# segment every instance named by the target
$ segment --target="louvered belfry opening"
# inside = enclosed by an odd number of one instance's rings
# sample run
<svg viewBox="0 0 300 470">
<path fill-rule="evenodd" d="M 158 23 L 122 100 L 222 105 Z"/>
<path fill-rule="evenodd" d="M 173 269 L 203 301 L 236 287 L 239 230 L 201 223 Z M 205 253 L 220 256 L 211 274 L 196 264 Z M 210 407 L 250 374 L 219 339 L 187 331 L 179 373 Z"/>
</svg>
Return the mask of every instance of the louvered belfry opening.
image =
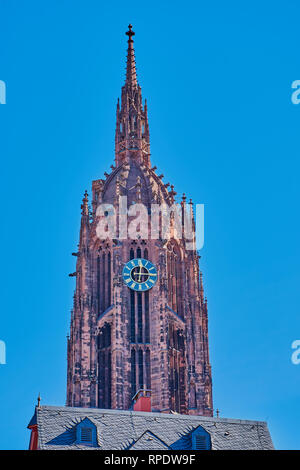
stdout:
<svg viewBox="0 0 300 470">
<path fill-rule="evenodd" d="M 98 408 L 111 408 L 111 326 L 109 323 L 105 323 L 103 327 L 100 329 L 97 340 L 98 340 L 98 404 Z"/>
<path fill-rule="evenodd" d="M 143 292 L 137 292 L 130 290 L 130 330 L 131 352 L 131 385 L 132 397 L 136 393 L 138 389 L 151 388 L 151 366 L 150 362 L 151 358 L 150 347 L 150 324 L 149 301 L 149 291 Z M 148 249 L 139 246 L 136 248 L 130 248 L 129 259 L 140 258 L 148 259 Z"/>
</svg>

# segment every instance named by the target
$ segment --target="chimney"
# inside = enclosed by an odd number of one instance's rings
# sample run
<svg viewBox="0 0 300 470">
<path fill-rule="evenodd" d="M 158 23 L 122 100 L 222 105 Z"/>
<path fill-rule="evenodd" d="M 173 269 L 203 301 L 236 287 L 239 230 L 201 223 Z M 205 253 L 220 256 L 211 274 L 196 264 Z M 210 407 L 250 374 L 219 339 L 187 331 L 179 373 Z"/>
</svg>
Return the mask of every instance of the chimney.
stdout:
<svg viewBox="0 0 300 470">
<path fill-rule="evenodd" d="M 133 406 L 133 410 L 136 411 L 151 412 L 151 390 L 141 389 L 136 392 L 136 393 L 133 398 L 133 402 L 134 402 Z"/>
</svg>

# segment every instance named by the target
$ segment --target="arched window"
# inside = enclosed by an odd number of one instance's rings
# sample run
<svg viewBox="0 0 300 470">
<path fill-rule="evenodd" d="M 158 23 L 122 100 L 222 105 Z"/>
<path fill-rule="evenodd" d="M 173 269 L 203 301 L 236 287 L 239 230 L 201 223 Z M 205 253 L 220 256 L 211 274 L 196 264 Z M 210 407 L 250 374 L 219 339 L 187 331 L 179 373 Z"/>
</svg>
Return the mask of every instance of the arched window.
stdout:
<svg viewBox="0 0 300 470">
<path fill-rule="evenodd" d="M 98 347 L 98 408 L 111 408 L 111 326 L 109 323 L 105 323 L 105 325 L 100 329 L 99 334 L 97 339 Z"/>
<path fill-rule="evenodd" d="M 101 259 L 99 255 L 97 258 L 97 283 L 96 287 L 97 293 L 98 313 L 99 314 L 102 312 L 101 297 Z"/>
<path fill-rule="evenodd" d="M 131 393 L 132 397 L 136 394 L 137 390 L 136 389 L 136 353 L 135 349 L 132 349 L 131 352 Z"/>
<path fill-rule="evenodd" d="M 141 349 L 139 349 L 138 354 L 138 359 L 139 371 L 138 375 L 139 383 L 139 389 L 143 389 L 144 387 L 144 379 L 143 375 L 144 371 L 143 362 L 143 350 Z"/>
<path fill-rule="evenodd" d="M 135 292 L 132 290 L 130 290 L 130 302 L 131 322 L 130 326 L 131 330 L 131 342 L 134 343 L 136 335 L 135 334 Z"/>
<path fill-rule="evenodd" d="M 149 308 L 149 291 L 147 291 L 144 293 L 145 307 L 145 327 L 144 342 L 146 343 L 150 343 L 150 327 Z"/>
<path fill-rule="evenodd" d="M 143 341 L 143 317 L 142 300 L 143 300 L 142 296 L 143 294 L 139 292 L 136 293 L 137 297 L 137 304 L 138 322 L 138 326 L 137 339 L 138 343 L 142 343 Z"/>
<path fill-rule="evenodd" d="M 95 296 L 97 300 L 98 310 L 98 315 L 102 313 L 111 306 L 111 284 L 112 280 L 111 271 L 112 273 L 111 266 L 112 260 L 110 248 L 108 246 L 103 249 L 101 246 L 96 260 L 96 283 L 95 281 L 96 294 Z"/>
<path fill-rule="evenodd" d="M 151 368 L 150 355 L 150 351 L 148 347 L 146 350 L 145 356 L 146 356 L 145 360 L 146 370 L 146 387 L 149 391 L 151 388 Z"/>
<path fill-rule="evenodd" d="M 111 254 L 109 251 L 108 255 L 107 264 L 107 309 L 111 304 Z"/>
<path fill-rule="evenodd" d="M 101 284 L 102 300 L 103 304 L 102 305 L 102 311 L 104 311 L 106 307 L 106 274 L 105 257 L 105 253 L 103 253 L 102 258 L 102 286 Z"/>
<path fill-rule="evenodd" d="M 186 404 L 185 403 L 185 360 L 184 343 L 182 335 L 182 331 L 177 328 L 173 321 L 168 324 L 168 345 L 169 367 L 169 379 L 170 401 L 170 408 L 174 411 L 181 413 L 184 413 Z"/>
<path fill-rule="evenodd" d="M 181 255 L 179 247 L 175 241 L 170 241 L 167 246 L 167 258 L 168 280 L 168 301 L 169 305 L 178 315 L 183 316 L 182 301 L 183 297 L 182 286 L 182 272 Z"/>
<path fill-rule="evenodd" d="M 140 389 L 146 388 L 150 389 L 151 385 L 151 375 L 150 352 L 149 344 L 150 342 L 150 314 L 149 310 L 150 306 L 149 296 L 149 291 L 143 292 L 136 292 L 131 290 L 129 294 L 130 298 L 130 340 L 132 344 L 131 357 L 131 387 L 132 397 Z M 130 259 L 139 258 L 148 258 L 148 252 L 147 248 L 144 248 L 145 243 L 141 243 L 141 246 L 130 248 Z"/>
</svg>

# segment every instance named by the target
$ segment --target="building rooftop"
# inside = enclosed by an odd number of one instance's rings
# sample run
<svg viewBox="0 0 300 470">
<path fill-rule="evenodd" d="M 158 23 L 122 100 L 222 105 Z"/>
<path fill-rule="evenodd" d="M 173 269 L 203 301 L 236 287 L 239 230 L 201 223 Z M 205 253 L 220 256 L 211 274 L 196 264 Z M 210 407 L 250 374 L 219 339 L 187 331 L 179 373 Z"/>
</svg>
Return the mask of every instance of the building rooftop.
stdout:
<svg viewBox="0 0 300 470">
<path fill-rule="evenodd" d="M 201 444 L 201 439 L 197 441 L 200 447 L 195 447 L 195 435 L 201 435 L 208 447 L 214 450 L 270 450 L 274 448 L 266 422 L 174 414 L 88 408 L 41 406 L 36 408 L 34 417 L 30 422 L 37 423 L 38 433 L 38 448 L 48 450 L 66 449 L 107 450 L 180 450 L 202 449 Z M 91 430 L 91 442 L 87 444 L 78 438 L 78 430 L 82 428 Z"/>
</svg>

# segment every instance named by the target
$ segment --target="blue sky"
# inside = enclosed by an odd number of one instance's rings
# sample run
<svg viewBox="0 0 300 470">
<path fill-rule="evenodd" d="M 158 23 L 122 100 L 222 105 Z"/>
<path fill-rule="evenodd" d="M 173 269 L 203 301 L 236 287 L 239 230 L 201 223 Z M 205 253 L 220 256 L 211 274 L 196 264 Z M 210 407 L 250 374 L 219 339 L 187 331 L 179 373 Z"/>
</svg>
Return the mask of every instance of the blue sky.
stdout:
<svg viewBox="0 0 300 470">
<path fill-rule="evenodd" d="M 180 195 L 184 192 L 196 202 L 205 204 L 205 240 L 201 261 L 208 304 L 211 359 L 213 371 L 214 403 L 224 417 L 267 420 L 276 447 L 282 449 L 300 449 L 299 422 L 299 389 L 300 367 L 291 363 L 291 342 L 300 338 L 299 305 L 299 231 L 299 137 L 300 107 L 291 103 L 291 83 L 300 78 L 299 43 L 299 3 L 295 1 L 207 2 L 152 1 L 151 5 L 133 0 L 129 3 L 67 0 L 35 1 L 0 0 L 1 29 L 0 79 L 7 85 L 7 105 L 0 105 L 2 230 L 0 236 L 2 250 L 0 339 L 7 345 L 7 365 L 0 365 L 0 449 L 23 449 L 28 447 L 29 433 L 26 429 L 40 391 L 43 404 L 64 405 L 66 384 L 66 344 L 74 284 L 67 274 L 74 271 L 75 261 L 71 253 L 76 250 L 80 219 L 80 205 L 85 188 L 90 191 L 92 179 L 101 178 L 114 160 L 115 105 L 124 79 L 126 48 L 125 32 L 130 21 L 134 26 L 138 76 L 149 111 L 152 161 Z"/>
</svg>

